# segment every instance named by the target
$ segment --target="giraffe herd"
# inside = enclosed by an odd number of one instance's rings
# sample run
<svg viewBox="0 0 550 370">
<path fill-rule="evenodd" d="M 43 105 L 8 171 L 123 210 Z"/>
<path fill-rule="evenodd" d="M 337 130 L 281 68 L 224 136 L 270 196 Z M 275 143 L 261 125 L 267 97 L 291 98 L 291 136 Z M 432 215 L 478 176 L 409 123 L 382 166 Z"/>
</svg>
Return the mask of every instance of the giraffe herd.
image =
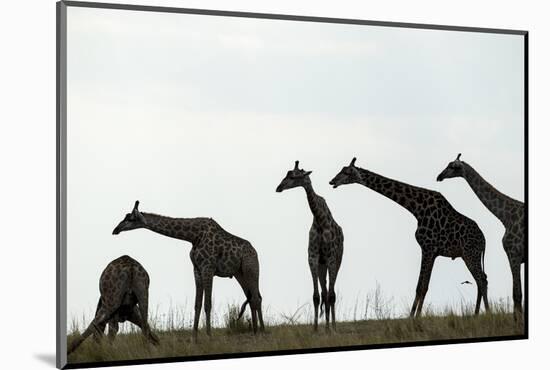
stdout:
<svg viewBox="0 0 550 370">
<path fill-rule="evenodd" d="M 409 315 L 420 317 L 435 260 L 439 256 L 462 259 L 475 280 L 477 287 L 475 314 L 479 314 L 482 300 L 486 312 L 490 311 L 488 300 L 488 280 L 484 269 L 485 237 L 476 222 L 456 211 L 446 198 L 439 192 L 407 184 L 356 166 L 355 158 L 328 183 L 334 188 L 349 184 L 360 184 L 390 199 L 410 212 L 417 219 L 417 228 L 414 236 L 421 249 L 422 257 L 415 297 Z M 133 208 L 113 230 L 113 235 L 136 229 L 146 229 L 159 234 L 191 243 L 190 258 L 194 270 L 195 294 L 193 337 L 197 341 L 198 325 L 203 303 L 206 320 L 206 334 L 211 335 L 212 284 L 214 276 L 236 278 L 246 297 L 239 314 L 240 319 L 248 304 L 251 312 L 253 332 L 264 331 L 262 300 L 259 287 L 259 265 L 258 254 L 250 242 L 228 232 L 211 218 L 174 218 L 140 211 L 137 200 Z M 335 284 L 342 261 L 344 237 L 342 229 L 334 219 L 324 198 L 315 193 L 310 177 L 311 172 L 300 169 L 298 160 L 276 188 L 276 193 L 299 187 L 304 188 L 313 219 L 309 232 L 308 261 L 313 283 L 314 331 L 318 330 L 318 318 L 324 311 L 327 331 L 336 326 L 335 305 L 336 301 Z M 73 352 L 90 334 L 98 340 L 109 325 L 109 338 L 114 339 L 120 322 L 129 321 L 138 326 L 147 340 L 156 346 L 160 340 L 151 330 L 147 321 L 149 276 L 143 267 L 129 256 L 123 256 L 109 263 L 100 277 L 100 297 L 95 316 L 88 328 L 68 346 L 68 353 Z M 506 229 L 502 242 L 512 271 L 514 312 L 516 319 L 522 312 L 522 292 L 520 268 L 525 261 L 524 225 L 524 204 L 501 193 L 485 180 L 468 164 L 460 159 L 460 154 L 437 176 L 437 181 L 457 177 L 464 178 L 481 201 L 502 223 Z"/>
</svg>

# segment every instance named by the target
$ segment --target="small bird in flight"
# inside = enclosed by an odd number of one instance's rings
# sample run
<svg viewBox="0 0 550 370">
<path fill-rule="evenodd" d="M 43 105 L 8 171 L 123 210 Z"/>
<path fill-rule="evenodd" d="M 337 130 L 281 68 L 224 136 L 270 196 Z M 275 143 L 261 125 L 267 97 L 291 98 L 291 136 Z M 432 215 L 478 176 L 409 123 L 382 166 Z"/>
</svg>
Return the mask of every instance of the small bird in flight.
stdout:
<svg viewBox="0 0 550 370">
<path fill-rule="evenodd" d="M 464 281 L 460 284 L 472 284 L 470 281 L 466 280 L 467 281 Z"/>
</svg>

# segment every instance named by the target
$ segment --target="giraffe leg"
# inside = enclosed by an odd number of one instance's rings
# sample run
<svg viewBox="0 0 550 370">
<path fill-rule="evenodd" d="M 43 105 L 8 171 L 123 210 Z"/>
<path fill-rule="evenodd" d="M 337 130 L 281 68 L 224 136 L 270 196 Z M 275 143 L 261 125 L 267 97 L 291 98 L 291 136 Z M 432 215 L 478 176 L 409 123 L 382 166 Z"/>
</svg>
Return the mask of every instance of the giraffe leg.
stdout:
<svg viewBox="0 0 550 370">
<path fill-rule="evenodd" d="M 212 297 L 213 275 L 213 271 L 210 269 L 206 269 L 201 272 L 202 284 L 204 288 L 204 304 L 206 320 L 206 331 L 208 336 L 211 336 L 211 319 Z"/>
<path fill-rule="evenodd" d="M 67 350 L 67 354 L 74 352 L 82 343 L 86 338 L 93 334 L 98 340 L 103 336 L 103 332 L 105 328 L 107 322 L 115 311 L 115 308 L 108 308 L 104 305 L 97 310 L 95 318 L 93 320 L 86 330 L 80 335 L 68 346 Z"/>
<path fill-rule="evenodd" d="M 105 331 L 106 326 L 108 321 L 107 320 L 103 323 L 100 323 L 95 329 L 92 334 L 93 338 L 96 343 L 99 343 L 103 336 Z M 98 315 L 103 304 L 102 303 L 101 296 L 100 298 L 97 307 L 96 312 L 94 317 Z"/>
<path fill-rule="evenodd" d="M 111 343 L 113 342 L 119 330 L 119 326 L 117 321 L 115 320 L 110 320 L 108 324 L 108 338 Z"/>
<path fill-rule="evenodd" d="M 411 310 L 410 316 L 413 317 L 414 316 L 419 317 L 421 313 L 424 301 L 425 296 L 427 292 L 432 271 L 435 259 L 434 255 L 427 253 L 423 253 L 422 256 L 421 267 L 418 280 L 416 292 L 416 296 Z"/>
<path fill-rule="evenodd" d="M 255 304 L 253 304 L 251 300 L 250 304 L 252 320 L 253 333 L 256 334 L 258 329 L 258 325 L 257 308 L 257 302 L 255 299 Z"/>
<path fill-rule="evenodd" d="M 94 325 L 93 321 L 88 328 L 80 335 L 72 341 L 72 342 L 67 348 L 67 355 L 68 355 L 75 351 L 82 343 L 86 338 L 94 333 L 97 329 L 92 325 Z"/>
<path fill-rule="evenodd" d="M 149 326 L 147 322 L 143 322 L 139 309 L 135 306 L 134 306 L 128 320 L 129 321 L 140 328 L 145 338 L 155 345 L 158 345 L 160 342 L 158 338 L 152 331 Z"/>
<path fill-rule="evenodd" d="M 475 315 L 478 315 L 480 310 L 481 302 L 482 294 L 483 296 L 481 289 L 480 290 L 480 285 L 476 279 L 477 291 L 477 293 L 475 311 Z"/>
<path fill-rule="evenodd" d="M 503 246 L 508 258 L 510 267 L 512 274 L 512 280 L 513 284 L 512 289 L 512 294 L 514 305 L 514 319 L 516 320 L 523 315 L 522 300 L 521 267 L 521 264 L 524 260 L 524 253 L 523 255 L 524 246 L 522 242 L 518 243 L 514 241 L 512 235 L 507 232 L 503 238 Z"/>
<path fill-rule="evenodd" d="M 327 264 L 318 264 L 318 278 L 321 288 L 321 300 L 320 304 L 321 308 L 321 312 L 320 315 L 322 315 L 323 307 L 324 305 L 326 325 L 325 326 L 326 330 L 330 330 L 329 329 L 330 305 L 328 299 L 328 292 L 326 280 L 327 274 Z"/>
<path fill-rule="evenodd" d="M 243 260 L 241 273 L 235 275 L 235 277 L 241 286 L 245 294 L 247 300 L 249 300 L 252 319 L 253 331 L 256 335 L 258 328 L 258 322 L 260 331 L 265 330 L 261 305 L 262 299 L 259 290 L 259 270 L 257 257 L 248 256 Z"/>
<path fill-rule="evenodd" d="M 259 295 L 256 288 L 250 287 L 254 285 L 250 282 L 250 277 L 244 277 L 240 275 L 235 276 L 239 282 L 245 294 L 247 302 L 249 302 L 250 309 L 251 313 L 253 333 L 256 334 L 258 327 L 258 310 L 262 308 L 259 306 L 261 303 Z M 263 324 L 263 316 L 262 318 L 262 326 Z"/>
<path fill-rule="evenodd" d="M 98 325 L 95 329 L 93 333 L 93 338 L 96 343 L 99 343 L 103 338 L 105 331 L 106 325 L 107 327 L 107 322 L 105 322 L 103 323 Z"/>
<path fill-rule="evenodd" d="M 318 270 L 317 263 L 311 260 L 310 261 L 310 269 L 312 277 L 314 293 L 313 292 L 314 315 L 314 330 L 317 331 L 318 329 L 318 325 L 319 307 L 320 299 L 318 287 Z"/>
<path fill-rule="evenodd" d="M 265 332 L 265 328 L 264 323 L 262 309 L 261 302 L 262 304 L 262 297 L 258 290 L 259 303 L 258 306 L 258 316 L 260 327 L 260 331 Z"/>
<path fill-rule="evenodd" d="M 242 314 L 243 314 L 247 303 L 249 303 L 250 308 L 252 317 L 254 309 L 251 302 L 252 298 L 252 292 L 250 288 L 250 284 L 249 279 L 246 278 L 244 272 L 240 272 L 234 275 L 235 278 L 238 282 L 242 289 L 244 294 L 245 294 L 246 300 L 242 307 L 241 308 L 241 313 L 238 318 L 240 318 Z"/>
<path fill-rule="evenodd" d="M 335 285 L 339 269 L 339 264 L 334 263 L 330 265 L 328 270 L 329 278 L 328 304 L 330 308 L 333 329 L 337 328 L 336 327 L 335 312 L 335 304 L 336 300 Z"/>
<path fill-rule="evenodd" d="M 514 312 L 514 316 L 517 320 L 517 317 L 522 315 L 523 311 L 522 306 L 522 297 L 521 274 L 521 261 L 513 259 L 509 257 L 510 267 L 512 272 L 513 284 L 513 292 Z"/>
<path fill-rule="evenodd" d="M 477 288 L 477 296 L 475 310 L 475 314 L 478 315 L 480 310 L 481 299 L 483 298 L 484 304 L 486 311 L 489 311 L 489 308 L 487 296 L 487 277 L 483 270 L 481 261 L 482 259 L 481 254 L 476 254 L 472 256 L 464 256 L 463 258 L 466 265 L 476 282 Z"/>
<path fill-rule="evenodd" d="M 261 302 L 262 298 L 257 289 L 253 289 L 251 295 L 250 305 L 252 316 L 253 331 L 255 335 L 258 329 L 258 321 L 259 323 L 261 331 L 264 331 L 263 315 L 261 309 Z"/>
<path fill-rule="evenodd" d="M 198 330 L 199 320 L 202 307 L 203 294 L 204 290 L 202 282 L 202 278 L 199 270 L 196 267 L 194 270 L 196 290 L 195 303 L 194 310 L 193 337 L 194 341 L 197 342 Z"/>
<path fill-rule="evenodd" d="M 139 281 L 134 284 L 133 292 L 136 296 L 142 325 L 142 330 L 146 338 L 151 338 L 151 331 L 150 327 L 148 323 L 148 282 L 142 281 L 144 282 Z"/>
<path fill-rule="evenodd" d="M 245 292 L 245 294 L 250 305 L 250 309 L 251 313 L 253 330 L 254 334 L 256 334 L 258 329 L 258 322 L 259 324 L 259 329 L 264 332 L 265 328 L 261 306 L 262 297 L 257 290 L 258 289 L 250 288 L 246 285 L 242 285 Z M 244 281 L 243 284 L 247 284 Z"/>
</svg>

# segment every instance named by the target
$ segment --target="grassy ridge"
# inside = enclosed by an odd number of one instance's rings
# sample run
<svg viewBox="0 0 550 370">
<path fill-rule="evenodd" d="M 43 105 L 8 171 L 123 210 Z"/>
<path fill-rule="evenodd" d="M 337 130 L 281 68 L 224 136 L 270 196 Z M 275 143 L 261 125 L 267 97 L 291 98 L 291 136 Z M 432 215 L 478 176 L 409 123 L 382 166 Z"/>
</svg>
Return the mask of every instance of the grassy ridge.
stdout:
<svg viewBox="0 0 550 370">
<path fill-rule="evenodd" d="M 236 310 L 230 310 L 225 320 L 225 327 L 213 329 L 210 339 L 201 329 L 197 343 L 192 342 L 191 330 L 178 330 L 156 331 L 162 343 L 158 346 L 149 345 L 137 331 L 118 335 L 112 344 L 106 339 L 97 343 L 91 338 L 84 342 L 68 359 L 70 363 L 154 358 L 212 354 L 219 354 L 344 346 L 394 343 L 448 339 L 456 339 L 519 335 L 524 333 L 523 320 L 515 321 L 512 314 L 495 306 L 492 313 L 475 316 L 470 315 L 460 316 L 448 311 L 445 315 L 427 315 L 417 319 L 408 318 L 350 321 L 337 323 L 336 332 L 326 332 L 321 325 L 318 333 L 313 333 L 312 325 L 302 324 L 284 324 L 267 327 L 265 333 L 254 336 L 249 332 L 246 320 L 237 322 L 234 317 Z M 68 336 L 68 344 L 74 337 L 74 333 Z"/>
</svg>

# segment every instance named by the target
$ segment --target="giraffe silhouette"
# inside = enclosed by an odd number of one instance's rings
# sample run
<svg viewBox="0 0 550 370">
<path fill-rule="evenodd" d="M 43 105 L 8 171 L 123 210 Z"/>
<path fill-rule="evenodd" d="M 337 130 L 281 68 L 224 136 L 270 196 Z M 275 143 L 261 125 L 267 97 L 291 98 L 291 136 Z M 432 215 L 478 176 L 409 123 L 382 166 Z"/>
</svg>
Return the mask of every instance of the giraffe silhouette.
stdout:
<svg viewBox="0 0 550 370">
<path fill-rule="evenodd" d="M 107 323 L 109 327 L 108 335 L 110 340 L 114 340 L 119 328 L 118 323 L 129 321 L 141 328 L 143 335 L 152 343 L 158 346 L 159 342 L 157 337 L 151 330 L 148 324 L 148 299 L 149 275 L 139 262 L 128 256 L 124 255 L 110 262 L 101 274 L 99 285 L 101 294 L 93 321 L 83 333 L 73 340 L 68 349 L 68 354 L 74 352 L 86 338 L 93 334 L 97 342 L 103 336 Z"/>
<path fill-rule="evenodd" d="M 138 211 L 139 201 L 136 201 L 132 212 L 127 214 L 113 231 L 115 235 L 121 232 L 143 228 L 173 238 L 190 242 L 192 246 L 190 253 L 190 258 L 193 265 L 196 289 L 194 322 L 193 327 L 193 338 L 197 339 L 198 327 L 203 298 L 206 317 L 206 333 L 211 336 L 211 309 L 213 276 L 235 278 L 245 292 L 246 300 L 242 306 L 239 319 L 248 303 L 251 308 L 253 332 L 257 332 L 259 319 L 260 330 L 264 330 L 264 325 L 261 304 L 262 299 L 259 289 L 259 265 L 257 252 L 248 241 L 231 234 L 223 229 L 217 222 L 210 218 L 175 218 Z"/>
<path fill-rule="evenodd" d="M 414 186 L 381 176 L 375 173 L 355 166 L 355 157 L 348 166 L 344 167 L 329 183 L 335 188 L 341 185 L 355 183 L 363 185 L 394 201 L 409 211 L 418 221 L 415 237 L 422 250 L 422 255 L 420 272 L 416 290 L 416 295 L 411 309 L 410 316 L 420 316 L 427 291 L 435 259 L 439 256 L 449 257 L 453 259 L 461 257 L 477 283 L 477 296 L 475 314 L 479 314 L 481 298 L 487 312 L 489 308 L 487 294 L 487 277 L 484 271 L 483 264 L 485 248 L 485 239 L 483 233 L 474 221 L 456 211 L 446 199 L 438 192 Z"/>
<path fill-rule="evenodd" d="M 458 154 L 457 158 L 449 164 L 437 177 L 437 182 L 449 178 L 461 177 L 465 179 L 477 196 L 487 209 L 501 221 L 505 228 L 505 232 L 502 241 L 503 246 L 509 261 L 513 279 L 513 290 L 514 312 L 522 314 L 522 289 L 520 272 L 521 268 L 521 264 L 525 262 L 525 253 L 524 232 L 525 228 L 524 213 L 524 203 L 511 198 L 500 192 L 484 179 L 467 163 L 460 160 L 461 154 Z"/>
<path fill-rule="evenodd" d="M 325 200 L 314 192 L 310 178 L 311 171 L 306 171 L 298 168 L 299 161 L 295 161 L 294 169 L 289 171 L 276 189 L 277 192 L 301 186 L 305 190 L 309 206 L 313 215 L 313 223 L 309 232 L 308 261 L 313 281 L 314 293 L 313 297 L 314 309 L 314 329 L 318 330 L 318 322 L 320 298 L 318 288 L 318 282 L 321 287 L 321 313 L 324 304 L 325 308 L 326 329 L 329 329 L 329 316 L 331 315 L 333 329 L 335 326 L 335 307 L 336 295 L 334 289 L 343 254 L 343 231 L 333 218 Z M 327 271 L 329 280 L 328 291 L 326 285 Z"/>
</svg>

